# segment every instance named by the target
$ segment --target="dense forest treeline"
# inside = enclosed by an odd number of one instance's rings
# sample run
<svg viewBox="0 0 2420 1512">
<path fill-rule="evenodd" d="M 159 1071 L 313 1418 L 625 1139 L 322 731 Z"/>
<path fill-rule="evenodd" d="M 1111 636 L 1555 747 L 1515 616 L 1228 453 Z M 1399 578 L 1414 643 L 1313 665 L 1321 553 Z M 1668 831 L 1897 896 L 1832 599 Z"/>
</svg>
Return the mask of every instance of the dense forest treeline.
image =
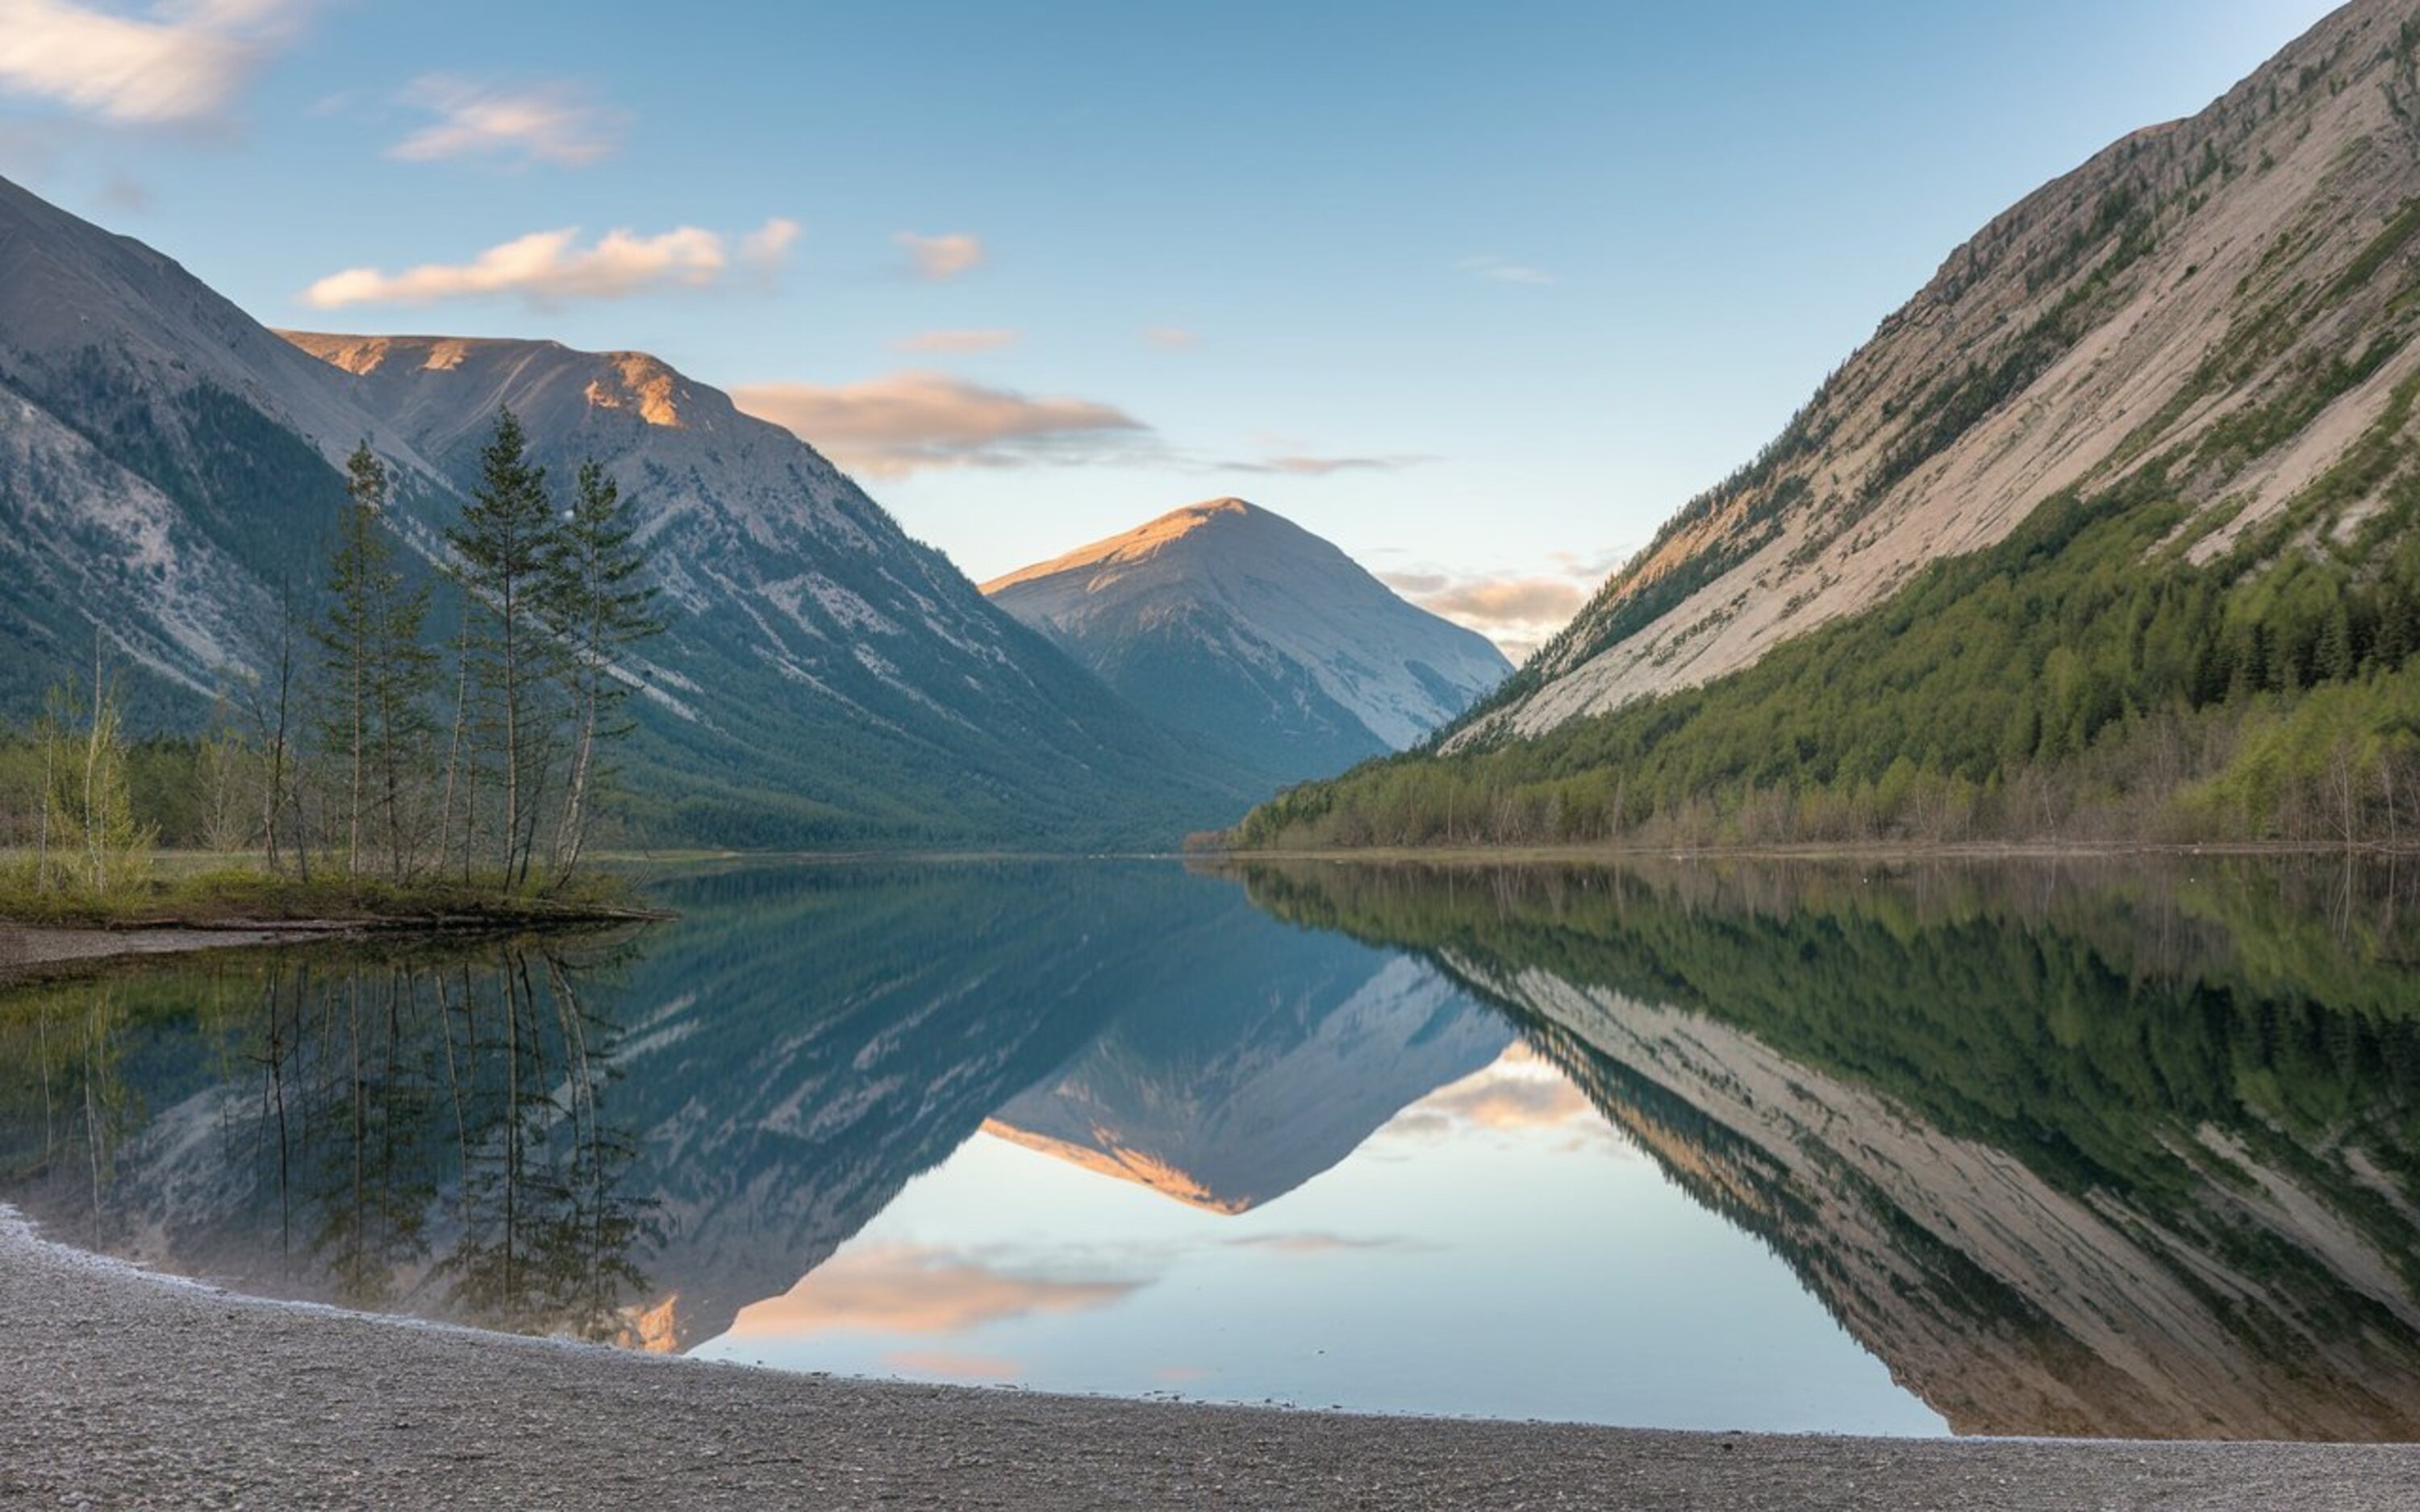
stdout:
<svg viewBox="0 0 2420 1512">
<path fill-rule="evenodd" d="M 1251 812 L 1230 838 L 1244 848 L 1590 843 L 1803 843 L 2048 839 L 2407 845 L 2420 840 L 2420 476 L 2401 430 L 2420 385 L 2407 379 L 2376 426 L 2290 504 L 2219 548 L 2229 509 L 2189 510 L 2156 461 L 2110 490 L 2049 500 L 1999 545 L 1931 564 L 1889 600 L 1781 644 L 1746 670 L 1523 738 L 1506 737 L 1444 753 L 1435 746 L 1290 791 Z"/>
<path fill-rule="evenodd" d="M 348 461 L 348 499 L 325 557 L 323 580 L 288 600 L 268 667 L 222 687 L 205 731 L 129 742 L 104 629 L 95 627 L 90 673 L 55 687 L 32 730 L 0 732 L 0 843 L 19 853 L 8 879 L 9 894 L 97 902 L 139 892 L 152 882 L 151 851 L 159 843 L 261 857 L 277 877 L 407 887 L 442 881 L 494 893 L 558 893 L 570 884 L 591 846 L 615 777 L 611 748 L 630 728 L 616 658 L 663 628 L 627 509 L 613 480 L 594 462 L 581 466 L 568 505 L 559 505 L 511 410 L 502 410 L 483 454 L 480 485 L 446 537 L 453 624 L 434 625 L 435 579 L 412 569 L 387 519 L 391 477 L 365 444 Z"/>
</svg>

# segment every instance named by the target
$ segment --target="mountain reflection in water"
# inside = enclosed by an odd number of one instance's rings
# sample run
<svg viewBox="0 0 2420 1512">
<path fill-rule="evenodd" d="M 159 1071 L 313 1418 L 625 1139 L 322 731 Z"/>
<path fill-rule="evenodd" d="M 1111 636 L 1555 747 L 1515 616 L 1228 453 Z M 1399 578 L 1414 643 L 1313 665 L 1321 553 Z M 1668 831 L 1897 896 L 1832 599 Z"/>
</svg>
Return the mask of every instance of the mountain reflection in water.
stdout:
<svg viewBox="0 0 2420 1512">
<path fill-rule="evenodd" d="M 1853 1333 L 1962 1433 L 2408 1440 L 2420 1434 L 2420 981 L 2414 877 L 2353 863 L 2197 861 L 2175 870 L 2098 866 L 1978 868 L 1678 866 L 1647 873 L 1583 868 L 1258 868 L 1252 895 L 1280 916 L 1419 951 L 1494 1004 L 1699 1199 L 1766 1239 Z"/>
<path fill-rule="evenodd" d="M 2412 879 L 2362 867 L 2197 862 L 2191 866 L 1250 867 L 1209 876 L 1154 862 L 742 867 L 665 884 L 680 923 L 628 936 L 244 953 L 19 989 L 0 1000 L 0 1192 L 62 1238 L 256 1291 L 671 1350 L 953 1379 L 1212 1394 L 1621 1421 L 1924 1432 L 1931 1409 L 1960 1432 L 2363 1439 L 2420 1432 L 2420 969 L 2413 966 Z"/>
</svg>

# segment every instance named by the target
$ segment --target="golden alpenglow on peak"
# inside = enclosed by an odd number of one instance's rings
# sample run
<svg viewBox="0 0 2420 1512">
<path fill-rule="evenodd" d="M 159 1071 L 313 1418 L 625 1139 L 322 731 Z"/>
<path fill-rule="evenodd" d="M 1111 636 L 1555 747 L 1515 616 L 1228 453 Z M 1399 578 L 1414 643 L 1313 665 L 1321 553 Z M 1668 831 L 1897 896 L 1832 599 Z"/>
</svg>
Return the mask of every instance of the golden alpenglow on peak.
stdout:
<svg viewBox="0 0 2420 1512">
<path fill-rule="evenodd" d="M 1170 511 L 1140 526 L 980 584 L 981 591 L 990 596 L 1025 582 L 1094 565 L 1120 565 L 1147 561 L 1167 548 L 1209 526 L 1267 514 L 1244 500 L 1230 497 L 1213 500 Z"/>
</svg>

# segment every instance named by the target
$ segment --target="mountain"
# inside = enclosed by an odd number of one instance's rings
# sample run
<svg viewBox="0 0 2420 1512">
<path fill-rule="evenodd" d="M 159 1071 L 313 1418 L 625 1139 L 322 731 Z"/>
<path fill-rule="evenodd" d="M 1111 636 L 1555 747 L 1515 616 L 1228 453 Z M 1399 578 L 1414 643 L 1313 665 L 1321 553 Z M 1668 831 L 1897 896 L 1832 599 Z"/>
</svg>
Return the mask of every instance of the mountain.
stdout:
<svg viewBox="0 0 2420 1512">
<path fill-rule="evenodd" d="M 1459 714 L 1511 670 L 1490 641 L 1404 602 L 1334 546 L 1268 511 L 1232 497 L 1178 509 L 1131 531 L 985 582 L 982 591 L 1008 613 L 1055 640 L 1139 707 L 1204 748 L 1281 782 L 1336 773 L 1372 756 L 1406 748 Z"/>
<path fill-rule="evenodd" d="M 729 796 L 690 795 L 673 828 L 746 833 L 757 789 L 775 785 L 808 829 L 901 841 L 988 838 L 1037 842 L 1170 841 L 1194 824 L 1236 806 L 1247 786 L 1177 747 L 1052 647 L 987 603 L 940 553 L 908 538 L 877 504 L 805 443 L 643 352 L 583 353 L 547 342 L 287 333 L 284 338 L 326 364 L 345 396 L 410 441 L 459 493 L 474 485 L 480 450 L 501 405 L 521 417 L 535 458 L 563 479 L 586 456 L 605 464 L 637 509 L 642 542 L 675 614 L 671 633 L 647 648 L 655 762 L 671 775 L 702 770 Z"/>
<path fill-rule="evenodd" d="M 2420 362 L 2409 302 L 2420 208 L 2420 34 L 2400 1 L 2365 0 L 2339 10 L 2195 117 L 2137 131 L 2024 199 L 1948 256 L 1933 279 L 1843 365 L 1756 461 L 1675 515 L 1473 726 L 1526 733 L 1747 666 L 1777 642 L 1886 598 L 1929 561 L 1993 544 L 2063 490 L 2106 488 L 2168 461 L 2168 492 L 2213 518 L 2195 532 L 2196 552 L 2216 554 L 2287 511 L 2372 430 Z M 2364 489 L 2313 523 L 2322 535 L 2344 532 L 2371 501 Z"/>
<path fill-rule="evenodd" d="M 89 667 L 97 631 L 140 671 L 131 695 L 139 711 L 196 714 L 229 667 L 259 668 L 281 583 L 307 577 L 312 552 L 344 496 L 329 450 L 369 436 L 416 490 L 428 483 L 428 471 L 405 446 L 343 400 L 317 365 L 147 246 L 103 232 L 0 179 L 0 710 L 20 718 L 39 708 L 43 687 L 70 670 Z"/>
<path fill-rule="evenodd" d="M 194 729 L 215 693 L 265 670 L 288 594 L 308 612 L 344 490 L 336 463 L 365 439 L 396 474 L 392 524 L 426 563 L 439 558 L 499 404 L 515 407 L 559 489 L 582 456 L 603 461 L 630 501 L 676 624 L 632 666 L 641 728 L 628 753 L 644 831 L 727 844 L 1004 843 L 1047 847 L 1161 842 L 1238 812 L 1250 787 L 1159 731 L 1044 639 L 996 609 L 939 552 L 920 544 L 811 447 L 644 353 L 579 353 L 551 343 L 272 334 L 165 257 L 0 182 L 0 717 L 29 718 L 51 684 L 92 663 L 96 637 L 129 671 L 125 698 L 138 729 Z"/>
<path fill-rule="evenodd" d="M 2420 27 L 2398 4 L 2361 0 L 2331 16 L 2196 116 L 2136 132 L 2019 203 L 1956 251 L 1752 462 L 1682 509 L 1552 641 L 1448 737 L 1445 751 L 1479 759 L 1453 771 L 1395 769 L 1264 815 L 1258 830 L 1409 841 L 1461 834 L 1443 812 L 1504 816 L 1494 838 L 1595 840 L 1661 822 L 1686 838 L 1780 841 L 2056 831 L 2231 839 L 2316 839 L 2327 823 L 2382 835 L 2398 824 L 2383 796 L 2327 803 L 2328 782 L 2389 793 L 2419 769 L 2420 651 L 2420 460 L 2408 431 L 2420 375 Z"/>
</svg>

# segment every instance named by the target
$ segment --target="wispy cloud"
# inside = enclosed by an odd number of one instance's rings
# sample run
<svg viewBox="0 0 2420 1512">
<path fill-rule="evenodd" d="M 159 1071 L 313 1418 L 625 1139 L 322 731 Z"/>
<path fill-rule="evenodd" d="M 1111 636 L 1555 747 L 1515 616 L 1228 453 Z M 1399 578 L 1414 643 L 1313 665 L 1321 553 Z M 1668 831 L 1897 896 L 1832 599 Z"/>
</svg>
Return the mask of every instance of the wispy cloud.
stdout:
<svg viewBox="0 0 2420 1512">
<path fill-rule="evenodd" d="M 1016 1380 L 1024 1371 L 1017 1362 L 1001 1356 L 962 1351 L 917 1350 L 886 1351 L 880 1358 L 883 1366 L 908 1376 L 949 1380 L 1003 1381 Z"/>
<path fill-rule="evenodd" d="M 389 148 L 388 157 L 411 162 L 482 158 L 519 164 L 585 165 L 608 157 L 618 146 L 627 117 L 589 101 L 574 85 L 558 82 L 540 82 L 510 86 L 478 83 L 448 74 L 430 74 L 414 81 L 402 94 L 403 102 L 437 117 Z"/>
<path fill-rule="evenodd" d="M 890 1245 L 845 1251 L 809 1273 L 786 1294 L 747 1306 L 735 1320 L 732 1333 L 741 1337 L 795 1336 L 842 1330 L 946 1336 L 1027 1315 L 1080 1312 L 1112 1305 L 1149 1283 L 1147 1278 L 1117 1275 L 1063 1276 L 1007 1267 L 986 1257 L 922 1246 Z"/>
<path fill-rule="evenodd" d="M 64 0 L 0 0 L 0 92 L 49 102 L 109 121 L 132 124 L 191 123 L 219 115 L 266 60 L 292 39 L 319 0 L 162 0 L 137 14 Z"/>
<path fill-rule="evenodd" d="M 1208 464 L 1207 471 L 1315 477 L 1348 471 L 1387 471 L 1419 466 L 1439 460 L 1434 456 L 1409 454 L 1373 456 L 1328 456 L 1303 455 L 1284 455 L 1253 459 L 1233 459 Z"/>
<path fill-rule="evenodd" d="M 769 219 L 759 228 L 743 236 L 739 241 L 738 259 L 743 267 L 761 272 L 769 272 L 779 268 L 786 259 L 789 252 L 803 232 L 799 223 L 786 218 L 775 217 Z"/>
<path fill-rule="evenodd" d="M 1490 255 L 1466 258 L 1457 265 L 1461 270 L 1488 281 L 1530 285 L 1549 285 L 1559 282 L 1556 275 L 1544 270 L 1501 256 Z"/>
<path fill-rule="evenodd" d="M 1392 1137 L 1428 1138 L 1473 1131 L 1559 1133 L 1567 1136 L 1561 1149 L 1621 1145 L 1612 1127 L 1570 1080 L 1517 1041 L 1495 1064 L 1434 1092 L 1389 1121 L 1386 1133 Z"/>
<path fill-rule="evenodd" d="M 1590 555 L 1558 551 L 1549 555 L 1544 565 L 1490 573 L 1417 563 L 1378 574 L 1382 580 L 1414 604 L 1491 638 L 1512 660 L 1522 660 L 1570 622 L 1620 559 L 1613 553 Z"/>
<path fill-rule="evenodd" d="M 1320 1231 L 1261 1233 L 1224 1240 L 1229 1247 L 1267 1250 L 1289 1255 L 1304 1256 L 1339 1253 L 1385 1251 L 1404 1252 L 1428 1247 L 1399 1237 L 1351 1237 Z"/>
<path fill-rule="evenodd" d="M 584 246 L 576 226 L 535 232 L 481 252 L 465 263 L 426 263 L 394 273 L 369 267 L 348 269 L 315 282 L 301 295 L 303 303 L 321 310 L 369 304 L 421 305 L 461 299 L 512 295 L 544 305 L 566 301 L 615 299 L 664 289 L 702 289 L 719 285 L 736 269 L 765 272 L 778 266 L 799 231 L 795 223 L 777 218 L 734 243 L 722 234 L 687 226 L 649 237 L 619 228 Z"/>
<path fill-rule="evenodd" d="M 1167 350 L 1185 350 L 1193 348 L 1201 343 L 1198 333 L 1188 329 L 1168 326 L 1156 326 L 1144 329 L 1141 339 L 1149 346 Z"/>
<path fill-rule="evenodd" d="M 928 281 L 944 282 L 956 278 L 983 265 L 987 254 L 979 237 L 966 233 L 949 233 L 928 236 L 902 230 L 893 237 L 894 243 L 906 253 L 916 274 Z"/>
<path fill-rule="evenodd" d="M 99 191 L 98 200 L 105 208 L 114 211 L 130 214 L 146 214 L 152 208 L 153 199 L 151 193 L 145 185 L 121 172 L 113 171 Z"/>
<path fill-rule="evenodd" d="M 972 353 L 1002 350 L 1016 346 L 1021 339 L 1021 332 L 1009 329 L 963 329 L 930 331 L 897 339 L 891 344 L 894 350 L 915 353 Z"/>
<path fill-rule="evenodd" d="M 1151 428 L 1112 405 L 1064 396 L 1032 396 L 920 369 L 849 384 L 768 383 L 737 387 L 733 395 L 741 409 L 787 427 L 846 468 L 868 476 L 897 476 L 925 469 L 970 466 L 996 467 L 1079 463 L 1130 457 Z"/>
</svg>

